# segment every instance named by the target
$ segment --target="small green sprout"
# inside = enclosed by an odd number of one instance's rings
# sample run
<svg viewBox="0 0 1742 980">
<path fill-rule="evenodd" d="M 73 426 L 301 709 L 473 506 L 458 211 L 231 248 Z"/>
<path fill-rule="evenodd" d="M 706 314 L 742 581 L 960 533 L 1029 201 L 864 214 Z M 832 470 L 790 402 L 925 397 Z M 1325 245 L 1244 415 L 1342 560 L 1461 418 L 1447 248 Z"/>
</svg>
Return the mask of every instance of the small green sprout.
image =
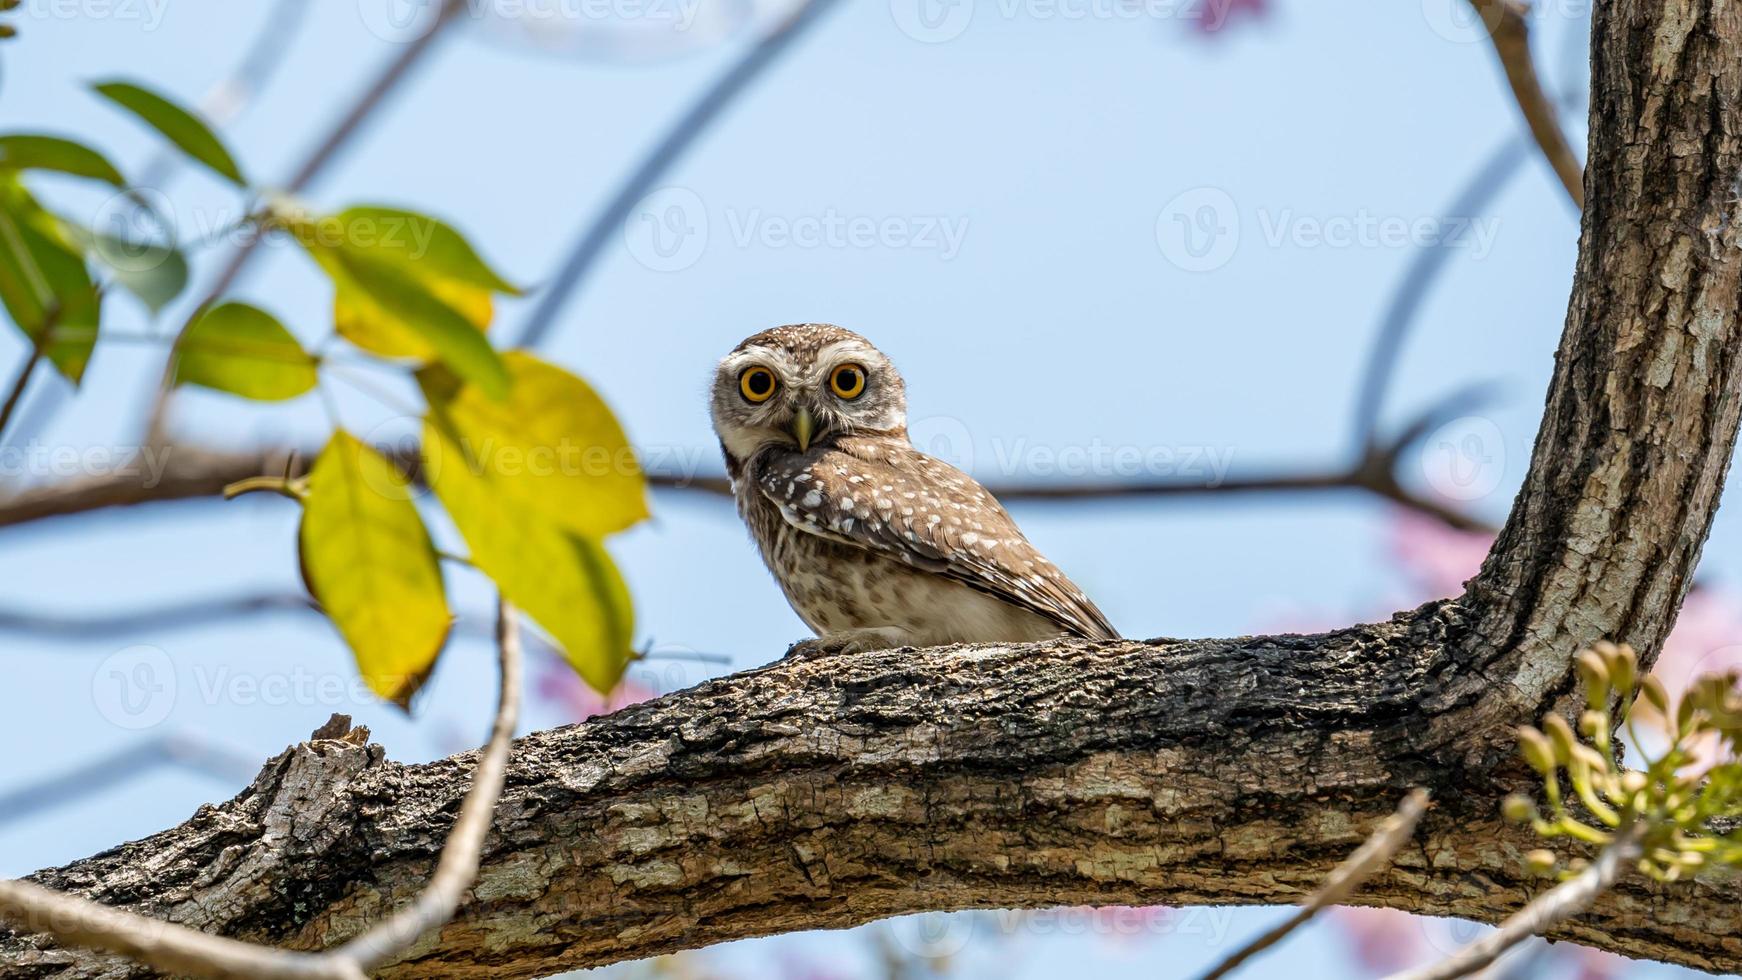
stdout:
<svg viewBox="0 0 1742 980">
<path fill-rule="evenodd" d="M 1724 833 L 1713 824 L 1742 817 L 1742 700 L 1734 674 L 1711 675 L 1697 680 L 1676 704 L 1657 677 L 1640 678 L 1637 655 L 1630 647 L 1604 642 L 1579 653 L 1575 664 L 1584 686 L 1586 706 L 1575 727 L 1560 715 L 1550 715 L 1539 727 L 1521 726 L 1517 736 L 1522 759 L 1543 778 L 1543 812 L 1529 795 L 1515 794 L 1503 801 L 1502 814 L 1509 821 L 1529 825 L 1543 838 L 1567 838 L 1599 847 L 1610 842 L 1623 827 L 1645 826 L 1639 870 L 1660 881 L 1674 881 L 1714 865 L 1742 865 L 1742 829 Z M 1615 740 L 1612 704 L 1627 706 L 1625 721 L 1631 727 L 1635 695 L 1672 726 L 1670 746 L 1642 769 L 1623 769 Z M 1559 871 L 1560 859 L 1552 850 L 1536 849 L 1524 856 L 1528 870 L 1546 875 Z M 1716 741 L 1721 751 L 1717 763 L 1709 765 L 1699 749 Z"/>
</svg>

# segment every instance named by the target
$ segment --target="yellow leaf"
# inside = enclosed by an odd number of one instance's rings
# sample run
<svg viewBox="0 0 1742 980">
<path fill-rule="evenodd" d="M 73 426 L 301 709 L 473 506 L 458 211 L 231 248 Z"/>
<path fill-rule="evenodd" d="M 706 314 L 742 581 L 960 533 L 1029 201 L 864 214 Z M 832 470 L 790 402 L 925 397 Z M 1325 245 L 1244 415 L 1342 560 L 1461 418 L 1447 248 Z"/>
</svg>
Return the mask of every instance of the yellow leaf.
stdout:
<svg viewBox="0 0 1742 980">
<path fill-rule="evenodd" d="M 538 510 L 500 491 L 504 481 L 464 463 L 464 451 L 434 419 L 425 421 L 424 442 L 425 459 L 440 459 L 439 465 L 426 465 L 426 477 L 471 548 L 471 562 L 498 584 L 504 595 L 552 636 L 571 665 L 587 683 L 602 693 L 612 690 L 630 661 L 634 622 L 629 592 L 609 555 L 598 542 L 570 532 Z"/>
<path fill-rule="evenodd" d="M 176 344 L 175 383 L 199 385 L 257 400 L 276 401 L 297 397 L 313 388 L 318 379 L 314 358 L 304 350 L 293 335 L 270 314 L 247 304 L 231 302 L 220 305 L 204 313 L 186 328 Z"/>
<path fill-rule="evenodd" d="M 299 537 L 303 574 L 309 589 L 354 652 L 363 679 L 379 696 L 405 707 L 427 677 L 445 643 L 451 624 L 437 553 L 411 499 L 410 487 L 392 463 L 342 429 L 336 432 L 311 469 Z"/>
<path fill-rule="evenodd" d="M 347 284 L 335 286 L 334 321 L 338 333 L 360 348 L 385 357 L 409 358 L 427 362 L 438 358 L 435 348 L 399 316 L 374 301 L 363 290 Z M 481 331 L 487 331 L 493 317 L 493 299 L 488 291 L 461 282 L 425 281 L 430 293 L 451 307 Z"/>
<path fill-rule="evenodd" d="M 645 479 L 621 426 L 603 400 L 581 379 L 526 352 L 512 351 L 502 355 L 510 380 L 509 398 L 494 402 L 474 385 L 459 385 L 446 372 L 427 370 L 418 375 L 430 405 L 431 421 L 443 429 L 445 438 L 464 450 L 431 459 L 432 467 L 467 466 L 490 484 L 493 493 L 543 514 L 545 518 L 585 537 L 598 538 L 625 529 L 649 516 Z"/>
</svg>

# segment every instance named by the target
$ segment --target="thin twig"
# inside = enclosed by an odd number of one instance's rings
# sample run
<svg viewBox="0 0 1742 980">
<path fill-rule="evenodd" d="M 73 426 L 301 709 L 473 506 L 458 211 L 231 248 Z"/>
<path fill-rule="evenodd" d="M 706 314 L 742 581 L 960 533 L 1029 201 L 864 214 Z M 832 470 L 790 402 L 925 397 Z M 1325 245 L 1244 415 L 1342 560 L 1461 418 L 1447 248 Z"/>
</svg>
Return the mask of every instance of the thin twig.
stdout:
<svg viewBox="0 0 1742 980">
<path fill-rule="evenodd" d="M 292 47 L 291 41 L 302 25 L 311 5 L 305 0 L 278 0 L 253 37 L 247 49 L 228 75 L 206 90 L 198 104 L 200 114 L 214 127 L 222 127 L 238 118 L 278 71 Z M 168 148 L 160 148 L 143 168 L 137 184 L 142 187 L 159 187 L 184 164 L 185 156 Z"/>
<path fill-rule="evenodd" d="M 435 44 L 464 8 L 466 0 L 446 0 L 423 33 L 406 43 L 403 48 L 356 98 L 348 109 L 302 161 L 282 187 L 285 194 L 299 194 L 319 178 L 394 91 L 434 49 Z M 214 283 L 210 293 L 215 298 L 226 292 L 244 270 L 264 236 L 255 235 L 240 244 Z"/>
<path fill-rule="evenodd" d="M 206 91 L 199 101 L 200 113 L 214 126 L 222 127 L 240 117 L 277 73 L 292 47 L 291 41 L 304 22 L 310 5 L 307 0 L 279 0 L 254 35 L 246 51 L 229 74 Z M 70 399 L 72 389 L 66 386 L 48 386 L 33 398 L 23 429 L 26 433 L 41 431 Z M 185 155 L 171 148 L 160 146 L 141 170 L 136 187 L 161 189 L 186 161 Z M 106 341 L 117 339 L 116 333 L 105 331 L 102 339 Z"/>
<path fill-rule="evenodd" d="M 1426 807 L 1428 796 L 1426 789 L 1416 788 L 1407 795 L 1395 813 L 1383 820 L 1362 845 L 1332 871 L 1321 886 L 1290 917 L 1234 952 L 1203 976 L 1202 980 L 1216 980 L 1229 974 L 1254 955 L 1275 945 L 1311 919 L 1324 908 L 1342 903 L 1372 875 L 1389 862 L 1396 853 L 1411 837 Z"/>
<path fill-rule="evenodd" d="M 562 309 L 636 204 L 742 92 L 834 4 L 837 0 L 804 0 L 802 5 L 758 40 L 679 117 L 645 158 L 640 161 L 600 213 L 592 219 L 554 277 L 541 288 L 539 301 L 527 319 L 515 346 L 533 348 L 544 340 Z"/>
<path fill-rule="evenodd" d="M 376 111 L 435 47 L 435 43 L 464 9 L 466 0 L 445 0 L 425 31 L 406 45 L 358 96 L 347 111 L 325 135 L 281 187 L 288 194 L 300 193 L 321 175 Z M 248 237 L 235 248 L 199 307 L 209 306 L 229 291 L 249 264 L 266 235 L 256 234 Z M 172 350 L 148 418 L 146 442 L 150 445 L 163 445 L 166 409 L 173 389 L 171 385 L 177 352 Z"/>
<path fill-rule="evenodd" d="M 1358 390 L 1354 415 L 1354 445 L 1358 453 L 1371 451 L 1377 443 L 1387 393 L 1394 378 L 1405 338 L 1422 308 L 1430 288 L 1446 268 L 1455 251 L 1450 236 L 1439 236 L 1436 240 L 1415 250 L 1404 275 L 1391 292 L 1368 355 Z M 1528 138 L 1516 135 L 1483 161 L 1442 215 L 1455 218 L 1473 218 L 1483 213 L 1517 172 L 1531 151 Z"/>
<path fill-rule="evenodd" d="M 1451 957 L 1432 966 L 1393 975 L 1389 980 L 1452 980 L 1469 975 L 1489 965 L 1514 946 L 1585 910 L 1599 895 L 1613 885 L 1641 853 L 1641 843 L 1646 827 L 1644 823 L 1635 823 L 1621 831 L 1585 869 L 1541 895 L 1499 925 L 1494 932 L 1466 946 Z"/>
<path fill-rule="evenodd" d="M 0 826 L 77 801 L 147 775 L 163 767 L 173 767 L 201 774 L 232 786 L 245 785 L 258 769 L 258 758 L 191 733 L 173 733 L 128 746 L 91 761 L 57 771 L 48 777 L 0 792 Z"/>
<path fill-rule="evenodd" d="M 1465 390 L 1428 409 L 1387 444 L 1372 448 L 1351 467 L 1257 473 L 1219 480 L 1199 477 L 1128 481 L 989 484 L 985 488 L 1001 501 L 1073 502 L 1258 493 L 1366 493 L 1434 518 L 1459 530 L 1492 531 L 1492 526 L 1447 504 L 1408 489 L 1398 474 L 1404 456 L 1435 422 L 1456 411 L 1466 410 L 1475 394 Z M 250 452 L 227 452 L 183 445 L 145 448 L 133 462 L 120 464 L 109 473 L 0 493 L 0 528 L 120 506 L 217 497 L 233 482 L 267 473 L 293 478 L 302 475 L 300 467 L 285 468 L 286 450 L 273 449 Z M 646 477 L 653 487 L 730 497 L 730 483 L 723 475 L 651 470 Z M 409 477 L 416 478 L 419 462 L 415 452 L 389 448 L 383 450 Z M 301 458 L 313 458 L 319 452 L 302 452 Z"/>
<path fill-rule="evenodd" d="M 1536 73 L 1529 42 L 1528 7 L 1519 0 L 1469 0 L 1485 26 L 1529 131 L 1577 208 L 1584 207 L 1583 166 L 1561 129 L 1555 104 L 1546 94 Z"/>
<path fill-rule="evenodd" d="M 480 755 L 472 781 L 429 884 L 410 906 L 337 949 L 319 953 L 280 950 L 204 933 L 179 925 L 119 910 L 20 880 L 0 881 L 0 916 L 27 930 L 46 933 L 61 943 L 120 953 L 159 970 L 215 980 L 364 980 L 368 971 L 404 951 L 425 932 L 449 920 L 476 874 L 502 786 L 519 710 L 522 662 L 516 613 L 504 599 L 498 605 L 498 644 L 501 674 L 499 698 L 489 740 Z"/>
<path fill-rule="evenodd" d="M 12 607 L 0 607 L 0 633 L 29 634 L 52 640 L 74 641 L 128 637 L 144 632 L 179 629 L 203 624 L 276 612 L 315 612 L 312 601 L 301 595 L 289 593 L 263 593 L 219 598 L 203 598 L 175 604 L 155 604 L 148 608 L 111 614 L 84 613 L 63 615 Z"/>
<path fill-rule="evenodd" d="M 366 974 L 411 946 L 424 933 L 449 921 L 475 878 L 503 784 L 520 706 L 522 651 L 517 610 L 505 599 L 499 599 L 496 632 L 501 672 L 500 696 L 490 738 L 479 758 L 472 782 L 455 824 L 448 837 L 431 880 L 412 904 L 341 947 L 334 955 L 351 960 Z"/>
<path fill-rule="evenodd" d="M 4 403 L 0 407 L 0 446 L 4 446 L 4 437 L 14 413 L 44 353 L 45 342 L 33 342 L 29 353 L 8 390 Z"/>
</svg>

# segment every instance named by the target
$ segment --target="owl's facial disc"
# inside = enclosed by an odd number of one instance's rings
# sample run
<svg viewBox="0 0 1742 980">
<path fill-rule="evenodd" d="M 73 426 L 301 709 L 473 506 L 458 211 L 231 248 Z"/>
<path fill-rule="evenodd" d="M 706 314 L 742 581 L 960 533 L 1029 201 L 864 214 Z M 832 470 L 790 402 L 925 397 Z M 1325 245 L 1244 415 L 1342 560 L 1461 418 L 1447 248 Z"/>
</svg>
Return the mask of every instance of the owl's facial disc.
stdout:
<svg viewBox="0 0 1742 980">
<path fill-rule="evenodd" d="M 838 338 L 814 345 L 773 342 L 744 344 L 720 362 L 714 383 L 712 413 L 716 431 L 727 453 L 742 460 L 771 445 L 803 453 L 839 434 L 874 432 L 905 435 L 905 404 L 902 380 L 886 357 L 861 338 L 832 327 Z"/>
</svg>

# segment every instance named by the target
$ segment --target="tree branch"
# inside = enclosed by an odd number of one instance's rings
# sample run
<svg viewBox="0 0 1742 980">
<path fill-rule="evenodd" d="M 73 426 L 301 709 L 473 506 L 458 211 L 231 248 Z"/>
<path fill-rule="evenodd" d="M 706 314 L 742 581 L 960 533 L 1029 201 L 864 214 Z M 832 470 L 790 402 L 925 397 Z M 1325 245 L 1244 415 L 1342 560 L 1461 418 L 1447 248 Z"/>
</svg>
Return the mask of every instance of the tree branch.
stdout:
<svg viewBox="0 0 1742 980">
<path fill-rule="evenodd" d="M 29 352 L 19 368 L 12 383 L 7 388 L 3 403 L 0 403 L 0 447 L 4 447 L 4 436 L 10 424 L 13 415 L 33 375 L 35 369 L 43 358 L 45 344 L 41 342 L 33 342 Z"/>
<path fill-rule="evenodd" d="M 1251 957 L 1275 945 L 1309 921 L 1324 908 L 1343 903 L 1371 876 L 1390 861 L 1396 853 L 1412 836 L 1426 808 L 1428 794 L 1420 788 L 1410 791 L 1396 813 L 1385 819 L 1350 857 L 1336 867 L 1321 886 L 1291 916 L 1226 957 L 1215 967 L 1203 976 L 1201 980 L 1217 980 L 1230 974 Z"/>
<path fill-rule="evenodd" d="M 539 300 L 522 329 L 516 346 L 531 348 L 542 344 L 566 304 L 635 206 L 740 94 L 747 90 L 751 84 L 827 12 L 836 0 L 803 0 L 792 13 L 754 42 L 671 126 L 647 156 L 638 163 L 599 215 L 591 220 L 551 281 L 540 290 Z"/>
<path fill-rule="evenodd" d="M 1520 0 L 1469 0 L 1486 27 L 1522 115 L 1531 134 L 1577 208 L 1584 208 L 1584 168 L 1562 131 L 1554 102 L 1547 96 L 1536 73 L 1529 43 L 1528 7 Z"/>
<path fill-rule="evenodd" d="M 1369 446 L 1353 465 L 1244 475 L 1220 479 L 1188 477 L 1136 481 L 989 483 L 986 488 L 1001 501 L 1092 501 L 1128 498 L 1274 494 L 1367 493 L 1434 518 L 1460 530 L 1494 530 L 1476 518 L 1405 486 L 1399 474 L 1405 456 L 1437 422 L 1467 407 L 1472 394 L 1464 391 L 1427 410 L 1390 442 Z M 228 485 L 264 474 L 293 478 L 305 475 L 303 461 L 317 457 L 319 451 L 274 449 L 239 452 L 180 445 L 147 447 L 132 459 L 101 473 L 0 494 L 0 528 L 116 507 L 194 499 L 217 500 Z M 723 475 L 653 470 L 647 474 L 649 485 L 668 490 L 705 493 L 730 499 L 730 484 Z M 383 448 L 402 470 L 415 479 L 420 463 L 415 452 Z"/>
<path fill-rule="evenodd" d="M 291 175 L 281 189 L 288 194 L 300 193 L 319 177 L 402 82 L 414 72 L 466 6 L 466 0 L 442 0 L 424 32 L 408 42 L 357 97 Z M 256 234 L 237 245 L 215 279 L 201 306 L 213 304 L 231 289 L 248 266 L 264 236 Z M 174 389 L 171 385 L 177 353 L 172 349 L 147 419 L 145 443 L 154 447 L 165 444 L 165 416 Z"/>
<path fill-rule="evenodd" d="M 132 744 L 95 760 L 62 768 L 50 777 L 0 791 L 0 825 L 76 801 L 149 774 L 161 767 L 175 767 L 197 772 L 232 786 L 247 781 L 255 770 L 257 757 L 189 733 L 171 733 Z"/>
</svg>

